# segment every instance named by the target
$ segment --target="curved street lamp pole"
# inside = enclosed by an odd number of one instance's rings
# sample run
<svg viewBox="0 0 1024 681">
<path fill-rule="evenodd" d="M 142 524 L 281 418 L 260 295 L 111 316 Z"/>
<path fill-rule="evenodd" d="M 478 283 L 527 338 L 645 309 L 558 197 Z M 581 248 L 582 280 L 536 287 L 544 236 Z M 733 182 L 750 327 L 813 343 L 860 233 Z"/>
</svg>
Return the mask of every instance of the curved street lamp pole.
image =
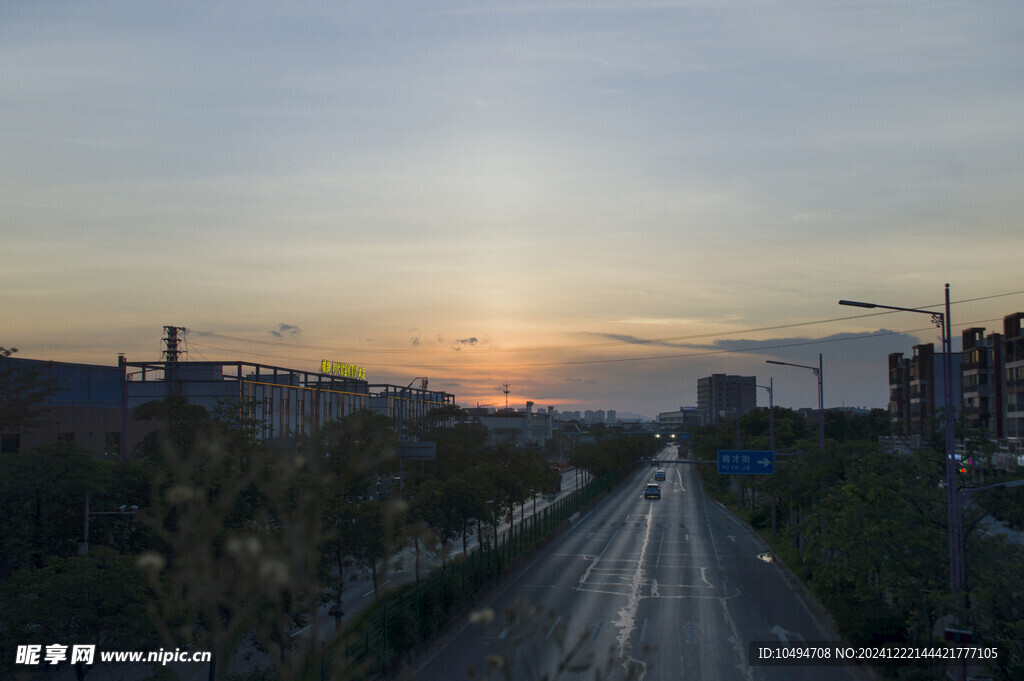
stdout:
<svg viewBox="0 0 1024 681">
<path fill-rule="evenodd" d="M 954 410 L 952 390 L 952 356 L 949 283 L 945 287 L 945 303 L 944 312 L 934 312 L 929 310 L 891 306 L 844 300 L 839 301 L 840 305 L 868 308 L 878 308 L 919 313 L 931 315 L 933 323 L 942 330 L 944 383 L 946 478 L 948 509 L 950 580 L 951 593 L 955 599 L 962 595 L 966 604 L 967 597 L 961 510 L 961 493 L 957 486 L 955 449 Z"/>
<path fill-rule="evenodd" d="M 757 385 L 756 387 L 768 390 L 769 402 L 769 448 L 773 451 L 775 450 L 774 439 L 774 425 L 773 392 L 773 379 L 771 378 L 768 386 Z"/>
<path fill-rule="evenodd" d="M 822 380 L 822 354 L 819 352 L 819 363 L 817 367 L 806 365 L 770 360 L 766 360 L 766 363 L 787 366 L 793 366 L 808 369 L 814 372 L 818 382 L 818 403 L 819 437 L 819 448 L 823 454 L 825 449 L 824 426 L 823 393 Z"/>
</svg>

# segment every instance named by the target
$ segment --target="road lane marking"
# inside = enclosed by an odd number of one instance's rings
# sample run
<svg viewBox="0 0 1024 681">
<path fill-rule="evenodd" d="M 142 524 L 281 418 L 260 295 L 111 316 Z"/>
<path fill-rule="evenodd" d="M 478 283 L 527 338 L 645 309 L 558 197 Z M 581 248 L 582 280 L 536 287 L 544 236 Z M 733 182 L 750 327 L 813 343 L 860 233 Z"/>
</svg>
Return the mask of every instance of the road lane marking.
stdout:
<svg viewBox="0 0 1024 681">
<path fill-rule="evenodd" d="M 643 565 L 647 550 L 650 545 L 650 533 L 653 526 L 654 507 L 647 507 L 647 526 L 644 531 L 643 542 L 640 548 L 640 555 L 636 562 L 636 567 L 633 571 L 633 577 L 625 606 L 618 613 L 618 619 L 614 624 L 618 629 L 618 658 L 622 659 L 624 669 L 628 671 L 635 665 L 635 669 L 640 670 L 640 679 L 646 674 L 647 664 L 629 654 L 630 646 L 630 639 L 636 630 L 637 622 L 637 610 L 640 606 L 641 592 L 645 583 Z"/>
<path fill-rule="evenodd" d="M 657 570 L 660 566 L 660 563 L 664 546 L 665 532 L 666 531 L 662 530 L 656 562 L 655 567 Z"/>
<path fill-rule="evenodd" d="M 378 585 L 377 589 L 372 589 L 369 591 L 363 594 L 363 597 L 366 597 L 372 595 L 375 591 L 391 582 L 391 580 L 388 580 Z"/>
<path fill-rule="evenodd" d="M 633 571 L 626 605 L 619 612 L 619 619 L 614 622 L 615 626 L 619 628 L 618 643 L 619 657 L 628 663 L 629 659 L 627 653 L 629 646 L 629 641 L 636 627 L 636 617 L 639 603 L 641 599 L 641 591 L 645 582 L 643 568 L 644 559 L 649 547 L 653 522 L 653 507 L 649 507 L 647 517 L 647 526 L 643 538 L 639 558 Z"/>
<path fill-rule="evenodd" d="M 550 628 L 545 636 L 545 639 L 549 638 L 555 629 L 562 619 L 562 615 L 559 615 Z"/>
<path fill-rule="evenodd" d="M 802 635 L 797 632 L 789 631 L 777 625 L 776 625 L 771 628 L 770 632 L 778 638 L 780 642 L 798 642 L 803 643 L 807 641 Z"/>
<path fill-rule="evenodd" d="M 578 589 L 585 584 L 609 547 L 616 537 L 620 530 L 616 530 L 606 544 L 599 555 L 593 558 L 590 564 L 581 576 L 576 588 Z"/>
</svg>

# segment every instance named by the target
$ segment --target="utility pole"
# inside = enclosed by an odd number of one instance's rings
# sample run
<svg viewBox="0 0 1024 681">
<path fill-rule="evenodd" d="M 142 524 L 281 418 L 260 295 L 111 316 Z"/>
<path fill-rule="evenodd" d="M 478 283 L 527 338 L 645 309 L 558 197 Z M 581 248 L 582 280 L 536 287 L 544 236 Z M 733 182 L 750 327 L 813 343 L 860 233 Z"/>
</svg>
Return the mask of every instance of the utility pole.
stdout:
<svg viewBox="0 0 1024 681">
<path fill-rule="evenodd" d="M 162 353 L 164 361 L 172 364 L 176 364 L 183 353 L 179 348 L 179 343 L 182 339 L 179 336 L 179 331 L 183 336 L 187 328 L 168 325 L 163 326 L 165 335 L 162 339 L 166 348 Z"/>
<path fill-rule="evenodd" d="M 167 387 L 168 395 L 178 394 L 180 386 L 178 382 L 177 371 L 179 359 L 184 352 L 179 349 L 179 342 L 184 339 L 179 337 L 179 331 L 183 337 L 187 328 L 166 325 L 163 327 L 165 335 L 162 339 L 166 348 L 162 353 L 165 364 L 164 376 Z"/>
</svg>

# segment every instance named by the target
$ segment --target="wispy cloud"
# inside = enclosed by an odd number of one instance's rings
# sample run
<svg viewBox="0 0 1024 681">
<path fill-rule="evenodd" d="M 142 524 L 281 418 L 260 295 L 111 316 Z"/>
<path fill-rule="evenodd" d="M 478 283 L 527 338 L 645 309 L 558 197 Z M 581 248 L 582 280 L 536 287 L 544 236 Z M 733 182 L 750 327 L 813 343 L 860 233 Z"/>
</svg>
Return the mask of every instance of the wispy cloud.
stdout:
<svg viewBox="0 0 1024 681">
<path fill-rule="evenodd" d="M 271 330 L 270 334 L 278 338 L 291 337 L 295 337 L 301 335 L 301 328 L 297 326 L 283 323 L 279 323 L 277 330 Z"/>
<path fill-rule="evenodd" d="M 464 347 L 469 346 L 475 346 L 479 343 L 479 339 L 476 337 L 470 337 L 463 339 L 459 339 L 455 341 L 456 345 L 452 346 L 452 349 L 459 351 Z"/>
<path fill-rule="evenodd" d="M 635 325 L 682 325 L 704 323 L 708 320 L 692 318 L 660 317 L 635 317 L 618 320 L 615 323 Z"/>
</svg>

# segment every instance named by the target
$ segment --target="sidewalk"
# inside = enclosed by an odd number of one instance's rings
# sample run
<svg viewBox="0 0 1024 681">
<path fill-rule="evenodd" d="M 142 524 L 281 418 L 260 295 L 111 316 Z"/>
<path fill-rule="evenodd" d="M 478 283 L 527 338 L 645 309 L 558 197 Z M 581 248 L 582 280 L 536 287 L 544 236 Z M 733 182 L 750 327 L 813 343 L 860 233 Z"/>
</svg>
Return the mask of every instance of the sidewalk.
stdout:
<svg viewBox="0 0 1024 681">
<path fill-rule="evenodd" d="M 318 611 L 316 627 L 320 641 L 325 642 L 332 638 L 337 629 L 356 618 L 376 601 L 371 577 L 362 571 L 354 580 L 345 583 L 342 598 L 343 615 L 338 623 L 331 614 L 329 605 L 322 606 Z M 590 482 L 591 478 L 585 472 L 569 469 L 562 473 L 562 486 L 559 492 L 549 497 L 537 497 L 535 509 L 533 501 L 527 502 L 522 510 L 518 509 L 513 514 L 513 524 L 502 521 L 497 529 L 499 538 L 508 533 L 510 527 L 519 525 L 522 520 L 542 511 L 554 502 Z M 415 581 L 415 549 L 410 546 L 406 546 L 388 559 L 386 570 L 379 574 L 378 594 L 382 596 L 391 590 Z M 239 650 L 230 666 L 230 672 L 238 673 L 269 664 L 266 655 L 246 645 Z M 437 551 L 426 551 L 421 548 L 420 557 L 420 573 L 422 578 L 441 566 L 441 553 Z M 449 560 L 456 558 L 463 553 L 461 537 L 447 547 Z M 466 552 L 470 553 L 478 547 L 477 533 L 473 531 L 467 537 Z M 190 677 L 181 677 L 187 681 L 203 681 L 207 678 L 205 665 L 194 665 L 203 671 Z M 311 635 L 314 625 L 310 624 L 292 634 L 293 638 Z"/>
<path fill-rule="evenodd" d="M 391 589 L 415 581 L 415 550 L 409 545 L 388 559 L 387 570 L 378 586 L 378 591 L 381 596 Z M 346 583 L 342 597 L 343 605 L 342 625 L 356 617 L 375 601 L 372 579 L 364 573 L 353 581 Z M 580 480 L 585 474 L 570 469 L 562 473 L 562 490 L 548 498 L 538 496 L 535 511 L 533 501 L 527 502 L 522 516 L 518 508 L 514 514 L 512 524 L 501 521 L 498 530 L 499 537 L 507 533 L 511 525 L 518 526 L 521 520 L 541 511 L 556 500 L 576 490 L 578 481 L 582 487 L 590 479 Z M 335 631 L 335 620 L 328 612 L 330 607 L 325 606 L 320 609 L 317 624 L 323 640 L 328 640 Z M 421 547 L 420 560 L 421 577 L 441 566 L 441 553 L 433 551 L 424 551 Z M 461 538 L 448 546 L 449 560 L 463 553 Z M 478 545 L 477 533 L 473 531 L 469 534 L 466 551 L 471 553 Z M 305 634 L 312 626 L 312 624 L 292 635 L 297 636 Z"/>
</svg>

